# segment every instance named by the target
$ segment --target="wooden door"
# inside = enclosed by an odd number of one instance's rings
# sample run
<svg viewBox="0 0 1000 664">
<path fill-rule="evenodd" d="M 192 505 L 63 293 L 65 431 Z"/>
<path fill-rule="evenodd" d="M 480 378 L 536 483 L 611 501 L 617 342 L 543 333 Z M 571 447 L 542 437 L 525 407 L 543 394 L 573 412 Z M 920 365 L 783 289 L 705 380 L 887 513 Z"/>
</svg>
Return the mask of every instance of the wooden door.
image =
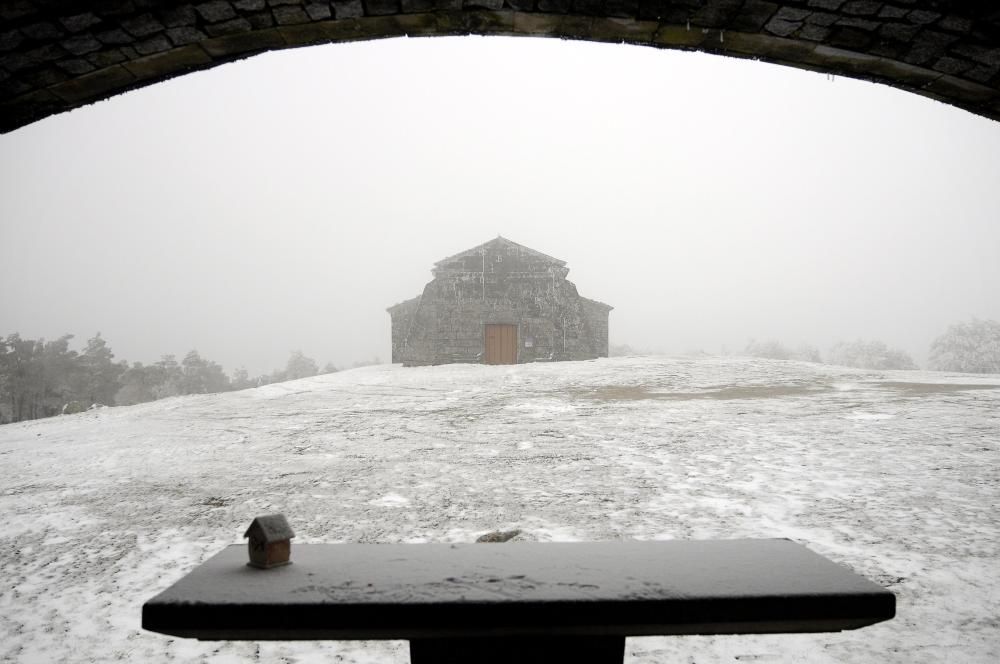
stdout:
<svg viewBox="0 0 1000 664">
<path fill-rule="evenodd" d="M 510 324 L 486 324 L 485 329 L 485 364 L 517 364 L 517 326 Z"/>
</svg>

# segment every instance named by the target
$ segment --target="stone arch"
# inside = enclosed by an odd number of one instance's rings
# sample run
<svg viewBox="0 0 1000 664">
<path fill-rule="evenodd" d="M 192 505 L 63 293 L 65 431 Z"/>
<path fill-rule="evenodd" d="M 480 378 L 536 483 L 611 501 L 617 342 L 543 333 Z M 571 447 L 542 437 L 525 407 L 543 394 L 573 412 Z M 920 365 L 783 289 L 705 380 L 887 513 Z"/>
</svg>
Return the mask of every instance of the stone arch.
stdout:
<svg viewBox="0 0 1000 664">
<path fill-rule="evenodd" d="M 1000 11 L 992 3 L 943 0 L 593 0 L 214 0 L 190 3 L 159 0 L 103 0 L 85 3 L 72 0 L 19 0 L 0 4 L 0 132 L 7 132 L 46 117 L 176 76 L 276 49 L 403 36 L 484 35 L 521 35 L 620 43 L 698 51 L 759 60 L 882 83 L 945 102 L 995 120 L 1000 120 Z"/>
</svg>

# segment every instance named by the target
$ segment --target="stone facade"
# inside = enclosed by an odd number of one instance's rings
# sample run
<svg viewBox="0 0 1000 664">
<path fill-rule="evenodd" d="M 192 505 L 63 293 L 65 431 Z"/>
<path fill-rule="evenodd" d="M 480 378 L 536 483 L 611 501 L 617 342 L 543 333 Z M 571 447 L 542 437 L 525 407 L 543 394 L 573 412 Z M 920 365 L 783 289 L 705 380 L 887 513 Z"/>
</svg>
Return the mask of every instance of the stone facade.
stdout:
<svg viewBox="0 0 1000 664">
<path fill-rule="evenodd" d="M 590 359 L 608 356 L 608 319 L 612 306 L 579 296 L 575 285 L 566 278 L 569 270 L 564 262 L 500 237 L 493 240 L 437 262 L 432 271 L 434 279 L 426 285 L 421 295 L 388 308 L 392 322 L 392 362 L 411 366 L 460 362 L 479 363 L 487 361 L 486 330 L 489 325 L 516 325 L 516 363 Z"/>
<path fill-rule="evenodd" d="M 158 0 L 104 0 L 92 3 L 44 0 L 0 1 L 0 132 L 7 132 L 42 118 L 179 75 L 272 50 L 319 44 L 404 36 L 467 35 L 523 35 L 622 43 L 707 52 L 760 60 L 893 85 L 1000 121 L 1000 11 L 996 2 L 944 2 L 940 0 L 460 0 L 211 0 L 204 2 L 166 2 Z"/>
</svg>

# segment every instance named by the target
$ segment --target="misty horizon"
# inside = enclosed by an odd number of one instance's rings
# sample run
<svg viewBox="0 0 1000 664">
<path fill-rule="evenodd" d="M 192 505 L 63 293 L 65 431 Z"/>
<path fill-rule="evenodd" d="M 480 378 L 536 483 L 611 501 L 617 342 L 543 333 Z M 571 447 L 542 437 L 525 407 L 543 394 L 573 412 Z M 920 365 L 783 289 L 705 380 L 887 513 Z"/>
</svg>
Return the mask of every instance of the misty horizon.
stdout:
<svg viewBox="0 0 1000 664">
<path fill-rule="evenodd" d="M 887 87 L 753 62 L 628 46 L 501 38 L 389 39 L 272 53 L 173 80 L 43 121 L 0 137 L 0 282 L 0 333 L 51 339 L 71 333 L 76 347 L 99 331 L 122 361 L 150 363 L 194 349 L 231 372 L 244 366 L 252 376 L 283 367 L 292 350 L 342 368 L 390 355 L 388 307 L 420 293 L 436 261 L 500 236 L 565 261 L 579 292 L 611 305 L 610 343 L 662 354 L 741 352 L 751 340 L 813 345 L 824 353 L 836 342 L 875 338 L 907 352 L 925 366 L 929 344 L 955 322 L 1000 317 L 1000 237 L 995 192 L 1000 176 L 1000 130 L 989 120 Z"/>
</svg>

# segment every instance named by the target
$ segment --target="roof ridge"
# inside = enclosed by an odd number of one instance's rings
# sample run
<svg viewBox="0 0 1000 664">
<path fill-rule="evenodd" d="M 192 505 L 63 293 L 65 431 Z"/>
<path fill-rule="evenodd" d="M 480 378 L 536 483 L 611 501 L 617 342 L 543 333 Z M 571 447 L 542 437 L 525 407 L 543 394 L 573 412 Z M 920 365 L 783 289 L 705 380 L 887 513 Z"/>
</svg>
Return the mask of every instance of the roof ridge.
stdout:
<svg viewBox="0 0 1000 664">
<path fill-rule="evenodd" d="M 554 263 L 561 267 L 566 265 L 565 261 L 559 259 L 521 244 L 499 235 L 495 238 L 468 249 L 446 257 L 434 263 L 435 268 L 446 262 L 465 256 L 472 254 L 492 243 L 499 241 L 508 245 L 513 245 L 537 257 Z"/>
</svg>

